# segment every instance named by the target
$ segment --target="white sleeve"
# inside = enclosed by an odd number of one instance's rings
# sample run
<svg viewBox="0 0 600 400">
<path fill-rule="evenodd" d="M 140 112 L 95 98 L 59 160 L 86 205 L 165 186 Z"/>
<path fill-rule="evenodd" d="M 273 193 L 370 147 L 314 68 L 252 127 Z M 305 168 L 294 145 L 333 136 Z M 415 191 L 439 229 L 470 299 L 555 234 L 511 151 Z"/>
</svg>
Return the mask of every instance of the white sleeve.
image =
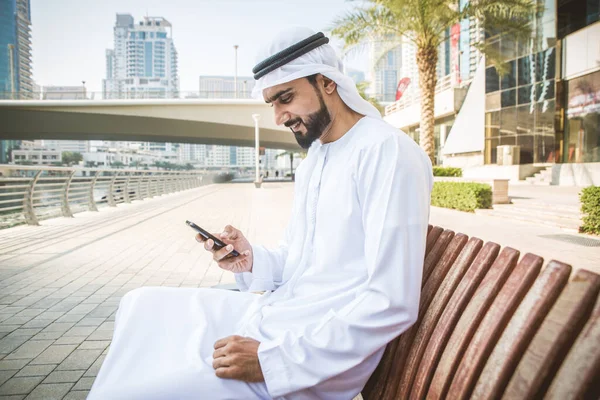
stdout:
<svg viewBox="0 0 600 400">
<path fill-rule="evenodd" d="M 432 184 L 431 165 L 421 152 L 412 148 L 405 150 L 401 140 L 391 138 L 364 151 L 357 172 L 357 192 L 362 212 L 362 222 L 365 234 L 365 255 L 368 281 L 357 294 L 355 300 L 337 312 L 331 310 L 318 322 L 307 326 L 301 334 L 296 335 L 289 333 L 270 341 L 260 343 L 258 355 L 270 396 L 277 397 L 308 388 L 355 367 L 411 326 L 417 319 L 429 213 L 430 195 Z"/>
<path fill-rule="evenodd" d="M 291 218 L 285 230 L 284 239 L 280 241 L 278 248 L 271 250 L 259 245 L 252 245 L 253 261 L 253 265 L 252 272 L 241 273 L 235 274 L 236 282 L 240 291 L 250 291 L 252 292 L 274 290 L 283 283 L 282 280 L 283 270 L 287 259 L 289 242 L 291 234 L 293 218 Z"/>
</svg>

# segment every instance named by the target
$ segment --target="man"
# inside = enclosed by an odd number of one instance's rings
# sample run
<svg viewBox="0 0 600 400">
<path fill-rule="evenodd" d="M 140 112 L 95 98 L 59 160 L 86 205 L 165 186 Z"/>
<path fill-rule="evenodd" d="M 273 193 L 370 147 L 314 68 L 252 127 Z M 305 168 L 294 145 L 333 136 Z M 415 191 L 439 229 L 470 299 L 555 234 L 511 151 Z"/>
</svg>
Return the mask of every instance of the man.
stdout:
<svg viewBox="0 0 600 400">
<path fill-rule="evenodd" d="M 91 392 L 90 399 L 350 399 L 359 393 L 378 363 L 387 343 L 407 329 L 417 318 L 432 182 L 431 166 L 428 157 L 409 137 L 383 122 L 377 110 L 360 97 L 352 80 L 341 72 L 341 65 L 326 37 L 308 29 L 295 28 L 282 33 L 268 46 L 254 70 L 257 81 L 254 92 L 274 108 L 276 122 L 290 128 L 301 146 L 310 150 L 297 170 L 292 216 L 280 248 L 273 250 L 250 244 L 241 231 L 228 225 L 219 237 L 229 246 L 214 252 L 212 239 L 204 243 L 220 267 L 234 273 L 241 292 L 210 289 L 140 288 L 124 296 L 117 315 L 112 345 Z M 237 257 L 227 257 L 234 248 L 241 254 Z M 267 291 L 262 296 L 250 292 Z"/>
</svg>

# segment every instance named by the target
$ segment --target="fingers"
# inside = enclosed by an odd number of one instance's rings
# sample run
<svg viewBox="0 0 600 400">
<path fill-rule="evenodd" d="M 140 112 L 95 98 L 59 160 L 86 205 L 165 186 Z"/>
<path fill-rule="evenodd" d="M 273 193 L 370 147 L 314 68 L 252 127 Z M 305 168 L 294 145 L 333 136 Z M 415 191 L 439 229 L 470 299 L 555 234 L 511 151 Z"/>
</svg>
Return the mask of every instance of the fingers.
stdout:
<svg viewBox="0 0 600 400">
<path fill-rule="evenodd" d="M 232 240 L 237 240 L 239 236 L 239 230 L 230 225 L 226 225 L 223 231 L 220 235 L 219 237 L 222 238 Z"/>
<path fill-rule="evenodd" d="M 229 244 L 227 246 L 219 250 L 217 250 L 213 251 L 213 259 L 216 261 L 220 261 L 224 259 L 226 257 L 234 250 L 233 245 Z M 209 242 L 213 243 L 211 242 L 213 241 L 209 239 L 205 245 L 205 249 Z"/>
<path fill-rule="evenodd" d="M 215 342 L 214 347 L 215 350 L 225 346 L 227 343 L 235 338 L 240 338 L 239 336 L 233 335 L 234 336 L 229 336 L 218 340 Z"/>
<path fill-rule="evenodd" d="M 232 357 L 226 356 L 225 357 L 221 357 L 213 359 L 212 365 L 215 370 L 219 368 L 229 367 L 232 365 L 233 361 Z"/>
<path fill-rule="evenodd" d="M 221 367 L 216 369 L 215 372 L 217 377 L 224 379 L 241 379 L 243 376 L 242 370 L 239 367 L 236 366 L 232 367 Z"/>
</svg>

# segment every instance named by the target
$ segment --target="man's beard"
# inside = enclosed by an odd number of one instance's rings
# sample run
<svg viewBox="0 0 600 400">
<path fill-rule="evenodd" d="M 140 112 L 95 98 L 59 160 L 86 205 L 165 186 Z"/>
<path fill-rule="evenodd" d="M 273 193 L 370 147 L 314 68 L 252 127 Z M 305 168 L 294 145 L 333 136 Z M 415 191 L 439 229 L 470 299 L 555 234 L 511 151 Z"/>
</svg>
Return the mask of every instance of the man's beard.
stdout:
<svg viewBox="0 0 600 400">
<path fill-rule="evenodd" d="M 308 115 L 306 122 L 299 118 L 286 122 L 284 126 L 290 127 L 300 122 L 306 127 L 306 132 L 304 135 L 300 132 L 293 132 L 298 143 L 303 149 L 309 149 L 313 142 L 321 137 L 325 130 L 331 124 L 331 117 L 325 104 L 321 96 L 319 96 L 320 100 L 320 109 L 312 114 Z"/>
</svg>

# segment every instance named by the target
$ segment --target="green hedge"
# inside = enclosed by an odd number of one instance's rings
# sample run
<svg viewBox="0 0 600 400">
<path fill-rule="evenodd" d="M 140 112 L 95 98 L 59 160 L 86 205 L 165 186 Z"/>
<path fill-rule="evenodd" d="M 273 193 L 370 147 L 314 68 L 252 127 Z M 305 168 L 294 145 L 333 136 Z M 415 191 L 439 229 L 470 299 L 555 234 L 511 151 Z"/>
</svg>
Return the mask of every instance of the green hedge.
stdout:
<svg viewBox="0 0 600 400">
<path fill-rule="evenodd" d="M 581 208 L 582 213 L 586 214 L 583 218 L 583 224 L 580 228 L 581 232 L 600 234 L 600 186 L 591 186 L 583 189 L 580 194 Z"/>
<path fill-rule="evenodd" d="M 446 177 L 462 177 L 462 169 L 460 168 L 448 167 L 444 167 L 434 166 L 433 169 L 433 176 Z"/>
<path fill-rule="evenodd" d="M 487 184 L 464 182 L 434 182 L 434 185 L 431 196 L 431 204 L 434 206 L 455 209 L 463 211 L 473 212 L 476 209 L 487 208 L 491 208 L 492 200 L 492 191 L 491 186 Z"/>
</svg>

